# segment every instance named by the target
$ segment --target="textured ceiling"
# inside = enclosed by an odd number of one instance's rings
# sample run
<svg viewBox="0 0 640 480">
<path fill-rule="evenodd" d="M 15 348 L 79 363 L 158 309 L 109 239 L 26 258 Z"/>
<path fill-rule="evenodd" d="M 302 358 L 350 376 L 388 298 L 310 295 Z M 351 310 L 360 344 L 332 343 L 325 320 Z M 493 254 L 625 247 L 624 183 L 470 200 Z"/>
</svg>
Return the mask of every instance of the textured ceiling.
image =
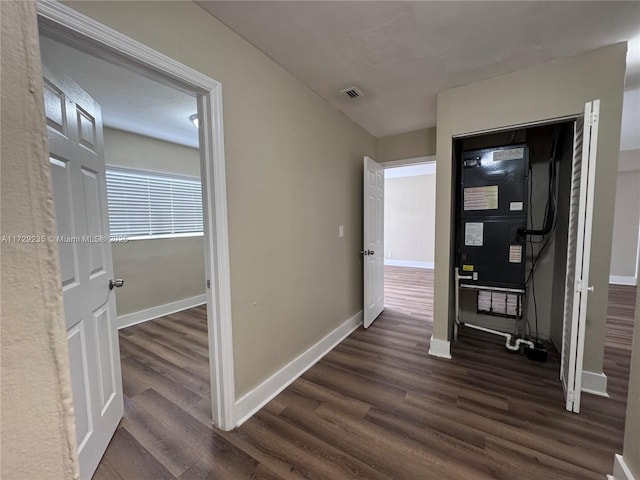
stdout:
<svg viewBox="0 0 640 480">
<path fill-rule="evenodd" d="M 441 90 L 513 71 L 630 39 L 640 32 L 640 2 L 514 2 L 471 2 L 441 1 L 417 2 L 213 1 L 199 1 L 200 5 L 292 73 L 335 107 L 376 137 L 436 126 L 436 93 Z M 355 86 L 365 94 L 362 98 L 350 101 L 337 93 L 348 86 Z"/>
<path fill-rule="evenodd" d="M 640 149 L 640 2 L 381 2 L 198 2 L 307 84 L 336 108 L 376 136 L 407 132 L 435 125 L 437 91 L 631 38 L 621 140 L 621 150 Z M 197 131 L 187 118 L 196 111 L 195 99 L 183 93 L 49 39 L 41 37 L 43 62 L 67 73 L 102 105 L 104 122 L 108 126 L 194 147 L 198 145 Z M 356 85 L 365 96 L 352 101 L 340 96 L 338 90 Z"/>
</svg>

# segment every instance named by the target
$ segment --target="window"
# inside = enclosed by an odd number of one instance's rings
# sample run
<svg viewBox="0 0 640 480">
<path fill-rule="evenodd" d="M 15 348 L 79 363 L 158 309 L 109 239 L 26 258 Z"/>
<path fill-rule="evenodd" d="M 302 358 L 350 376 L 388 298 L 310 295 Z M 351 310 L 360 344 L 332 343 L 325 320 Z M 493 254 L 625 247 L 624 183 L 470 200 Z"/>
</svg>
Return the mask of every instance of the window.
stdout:
<svg viewBox="0 0 640 480">
<path fill-rule="evenodd" d="M 203 235 L 203 221 L 201 184 L 198 178 L 149 172 L 120 168 L 108 167 L 106 171 L 106 177 L 109 213 L 110 231 L 111 236 L 121 236 L 133 239 L 172 237 Z"/>
</svg>

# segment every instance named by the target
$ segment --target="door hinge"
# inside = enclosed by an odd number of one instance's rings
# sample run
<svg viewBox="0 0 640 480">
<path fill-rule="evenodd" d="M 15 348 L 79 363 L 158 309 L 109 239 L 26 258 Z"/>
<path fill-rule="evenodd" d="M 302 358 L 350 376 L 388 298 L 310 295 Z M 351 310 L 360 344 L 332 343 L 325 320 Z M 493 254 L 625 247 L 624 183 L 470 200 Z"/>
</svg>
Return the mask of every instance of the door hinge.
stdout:
<svg viewBox="0 0 640 480">
<path fill-rule="evenodd" d="M 585 119 L 586 126 L 591 127 L 598 123 L 598 114 L 592 113 L 588 115 L 587 116 Z"/>
<path fill-rule="evenodd" d="M 575 392 L 572 390 L 571 390 L 567 392 L 567 397 L 568 401 L 574 402 L 575 400 Z"/>
<path fill-rule="evenodd" d="M 577 293 L 582 293 L 583 285 L 582 280 L 576 280 L 574 286 L 574 291 Z"/>
<path fill-rule="evenodd" d="M 211 287 L 211 283 L 210 279 L 207 279 L 206 282 L 206 286 L 209 290 Z"/>
</svg>

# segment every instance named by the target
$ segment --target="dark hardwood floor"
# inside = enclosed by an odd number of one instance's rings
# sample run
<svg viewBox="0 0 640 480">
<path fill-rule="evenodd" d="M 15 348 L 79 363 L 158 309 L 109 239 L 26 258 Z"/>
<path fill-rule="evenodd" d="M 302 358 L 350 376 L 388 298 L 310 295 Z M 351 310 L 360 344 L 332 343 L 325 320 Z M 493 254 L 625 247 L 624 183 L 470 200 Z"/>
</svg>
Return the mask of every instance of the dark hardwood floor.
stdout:
<svg viewBox="0 0 640 480">
<path fill-rule="evenodd" d="M 611 287 L 605 359 L 611 399 L 583 395 L 582 414 L 576 415 L 564 411 L 556 354 L 546 364 L 533 363 L 522 356 L 505 351 L 499 340 L 480 332 L 461 331 L 460 340 L 452 345 L 452 361 L 427 356 L 432 321 L 433 275 L 429 270 L 386 267 L 386 311 L 367 331 L 361 327 L 242 426 L 229 433 L 211 427 L 205 310 L 203 306 L 120 331 L 126 413 L 95 475 L 96 479 L 332 479 L 600 479 L 612 469 L 613 454 L 621 451 L 622 446 L 635 288 Z"/>
</svg>

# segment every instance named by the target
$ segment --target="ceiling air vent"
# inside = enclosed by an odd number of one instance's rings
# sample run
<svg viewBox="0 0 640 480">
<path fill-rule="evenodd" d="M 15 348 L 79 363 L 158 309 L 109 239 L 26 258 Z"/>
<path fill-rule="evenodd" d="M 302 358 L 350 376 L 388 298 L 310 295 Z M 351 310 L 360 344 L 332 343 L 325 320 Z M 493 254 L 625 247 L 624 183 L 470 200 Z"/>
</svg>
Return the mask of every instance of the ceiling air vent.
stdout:
<svg viewBox="0 0 640 480">
<path fill-rule="evenodd" d="M 340 94 L 347 97 L 351 99 L 355 99 L 361 97 L 362 93 L 355 87 L 350 87 L 340 91 Z"/>
</svg>

